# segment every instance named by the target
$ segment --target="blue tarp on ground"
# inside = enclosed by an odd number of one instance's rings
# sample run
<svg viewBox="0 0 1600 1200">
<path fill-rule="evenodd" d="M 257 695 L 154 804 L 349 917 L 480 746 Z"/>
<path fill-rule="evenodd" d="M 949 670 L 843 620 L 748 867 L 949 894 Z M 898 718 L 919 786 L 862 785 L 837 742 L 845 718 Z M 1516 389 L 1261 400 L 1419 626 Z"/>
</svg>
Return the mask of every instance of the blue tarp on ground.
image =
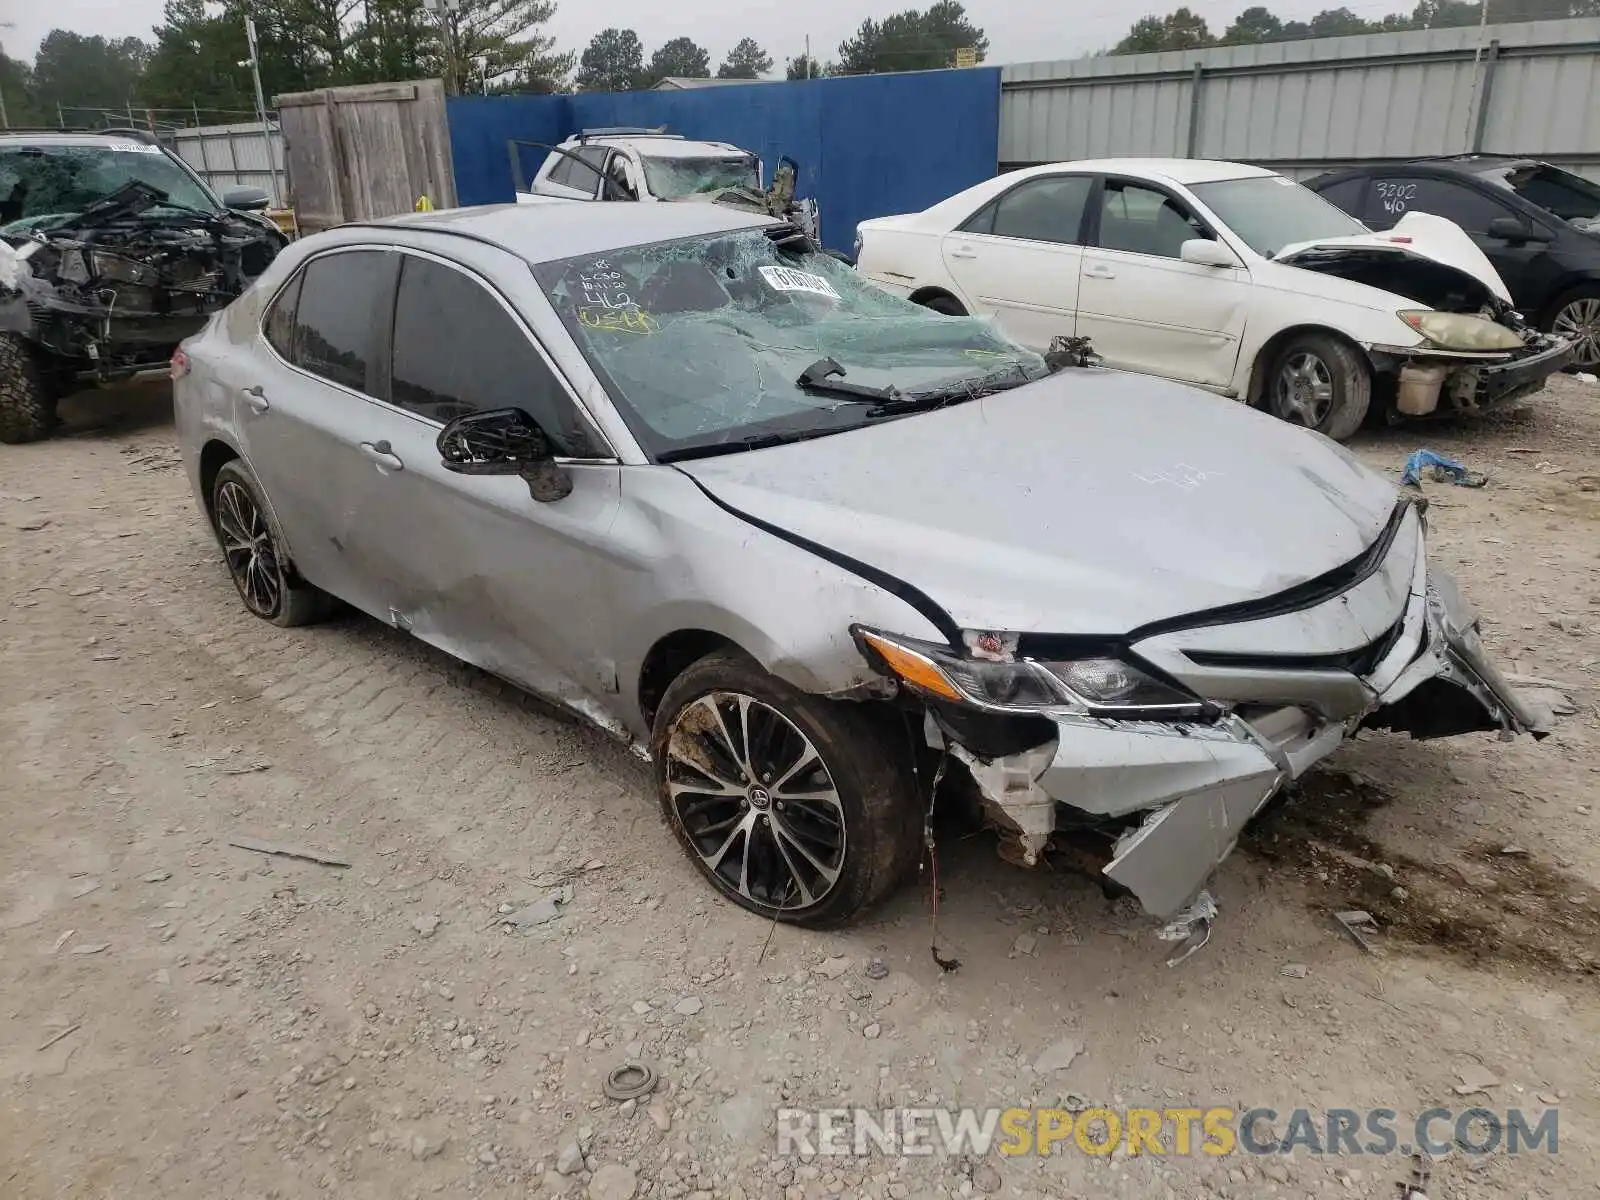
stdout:
<svg viewBox="0 0 1600 1200">
<path fill-rule="evenodd" d="M 462 205 L 508 202 L 515 198 L 508 141 L 558 142 L 584 128 L 621 125 L 666 128 L 689 138 L 726 141 L 759 153 L 769 178 L 780 156 L 788 155 L 800 163 L 799 193 L 818 200 L 824 241 L 832 248 L 850 250 L 857 222 L 878 215 L 919 210 L 997 172 L 1000 72 L 994 67 L 699 89 L 553 96 L 454 97 L 447 104 L 457 194 Z M 520 168 L 531 176 L 540 156 L 524 149 Z"/>
</svg>

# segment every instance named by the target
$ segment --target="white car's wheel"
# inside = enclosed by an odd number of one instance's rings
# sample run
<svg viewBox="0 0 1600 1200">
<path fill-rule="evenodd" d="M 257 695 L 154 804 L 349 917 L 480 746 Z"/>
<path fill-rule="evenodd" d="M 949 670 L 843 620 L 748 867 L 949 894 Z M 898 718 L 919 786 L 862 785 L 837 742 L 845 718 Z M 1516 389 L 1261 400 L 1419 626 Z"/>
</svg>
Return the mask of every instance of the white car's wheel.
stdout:
<svg viewBox="0 0 1600 1200">
<path fill-rule="evenodd" d="M 1355 348 L 1327 334 L 1306 334 L 1293 337 L 1278 349 L 1267 370 L 1265 396 L 1267 409 L 1280 419 L 1305 426 L 1340 442 L 1353 435 L 1363 422 L 1370 404 L 1371 382 L 1370 368 Z"/>
</svg>

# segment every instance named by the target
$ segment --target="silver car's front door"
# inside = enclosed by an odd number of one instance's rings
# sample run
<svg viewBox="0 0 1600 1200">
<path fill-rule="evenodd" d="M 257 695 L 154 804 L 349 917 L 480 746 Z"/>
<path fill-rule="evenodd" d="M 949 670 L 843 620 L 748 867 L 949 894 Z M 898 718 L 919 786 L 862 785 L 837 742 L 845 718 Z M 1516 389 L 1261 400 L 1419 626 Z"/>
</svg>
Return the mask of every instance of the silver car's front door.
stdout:
<svg viewBox="0 0 1600 1200">
<path fill-rule="evenodd" d="M 373 402 L 367 394 L 376 387 L 382 314 L 393 295 L 397 256 L 383 249 L 342 249 L 311 259 L 284 287 L 269 309 L 257 352 L 230 368 L 226 382 L 238 391 L 241 449 L 264 489 L 300 573 L 315 585 L 369 612 L 382 611 L 352 553 L 348 500 L 364 466 L 357 449 L 363 415 Z"/>
<path fill-rule="evenodd" d="M 371 402 L 359 446 L 366 469 L 351 495 L 352 530 L 360 532 L 362 568 L 392 623 L 462 659 L 598 718 L 605 695 L 616 690 L 605 540 L 619 504 L 620 468 L 612 462 L 571 462 L 572 493 L 555 503 L 536 503 L 521 477 L 464 475 L 445 470 L 435 444 L 443 423 L 466 412 L 515 407 L 530 413 L 565 455 L 596 456 L 597 441 L 520 319 L 485 279 L 441 258 L 404 253 L 394 319 L 387 403 Z"/>
</svg>

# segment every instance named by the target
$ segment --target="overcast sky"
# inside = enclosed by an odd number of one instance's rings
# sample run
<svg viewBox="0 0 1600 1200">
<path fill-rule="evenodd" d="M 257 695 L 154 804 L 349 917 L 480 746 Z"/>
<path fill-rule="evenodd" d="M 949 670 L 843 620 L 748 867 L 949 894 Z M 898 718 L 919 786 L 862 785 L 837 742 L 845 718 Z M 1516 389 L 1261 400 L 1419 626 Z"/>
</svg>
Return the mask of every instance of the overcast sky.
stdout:
<svg viewBox="0 0 1600 1200">
<path fill-rule="evenodd" d="M 562 0 L 549 27 L 563 49 L 579 50 L 606 25 L 635 29 L 644 43 L 646 59 L 659 44 L 678 35 L 689 36 L 711 52 L 713 68 L 741 36 L 752 36 L 771 53 L 780 71 L 785 60 L 802 52 L 808 34 L 818 59 L 836 58 L 838 43 L 854 31 L 865 16 L 879 17 L 910 7 L 927 7 L 927 0 L 811 0 L 804 4 L 772 4 L 741 16 L 724 0 L 611 0 L 603 6 Z M 1181 2 L 1142 3 L 1138 0 L 1081 0 L 1081 5 L 1039 0 L 965 0 L 969 16 L 990 38 L 989 62 L 998 63 L 1071 57 L 1115 43 L 1144 12 L 1164 12 Z M 44 34 L 58 27 L 89 35 L 150 37 L 160 18 L 164 0 L 0 0 L 0 22 L 11 21 L 15 28 L 0 32 L 0 40 L 11 55 L 31 58 Z M 1251 0 L 1187 0 L 1218 32 Z M 1281 0 L 1267 5 L 1283 17 L 1302 17 L 1337 4 L 1337 0 Z M 1412 8 L 1414 0 L 1354 0 L 1346 6 L 1370 19 L 1387 11 Z"/>
</svg>

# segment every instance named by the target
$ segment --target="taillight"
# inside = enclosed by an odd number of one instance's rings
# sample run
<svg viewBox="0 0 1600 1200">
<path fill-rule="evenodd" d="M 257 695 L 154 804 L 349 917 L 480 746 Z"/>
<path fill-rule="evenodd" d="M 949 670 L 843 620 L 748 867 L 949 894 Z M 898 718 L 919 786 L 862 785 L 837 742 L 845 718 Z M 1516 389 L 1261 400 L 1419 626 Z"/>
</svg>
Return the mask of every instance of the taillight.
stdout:
<svg viewBox="0 0 1600 1200">
<path fill-rule="evenodd" d="M 170 361 L 170 377 L 174 380 L 181 379 L 189 373 L 191 363 L 186 353 L 180 348 L 174 351 Z"/>
</svg>

